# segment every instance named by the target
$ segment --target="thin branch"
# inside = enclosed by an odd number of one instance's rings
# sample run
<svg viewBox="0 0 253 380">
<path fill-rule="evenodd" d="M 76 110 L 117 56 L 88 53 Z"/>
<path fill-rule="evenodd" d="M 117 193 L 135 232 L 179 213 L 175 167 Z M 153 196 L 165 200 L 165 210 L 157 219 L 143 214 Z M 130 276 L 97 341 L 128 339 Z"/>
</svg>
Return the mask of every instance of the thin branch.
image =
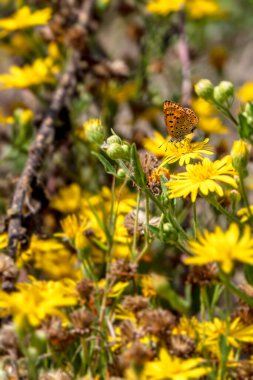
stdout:
<svg viewBox="0 0 253 380">
<path fill-rule="evenodd" d="M 16 186 L 13 197 L 10 209 L 8 210 L 9 222 L 8 232 L 9 242 L 8 247 L 10 257 L 15 258 L 18 243 L 22 240 L 26 232 L 23 226 L 23 213 L 33 184 L 36 180 L 39 172 L 42 168 L 43 160 L 54 140 L 55 136 L 55 122 L 61 110 L 74 93 L 76 88 L 77 82 L 76 78 L 79 66 L 81 55 L 80 51 L 74 51 L 71 59 L 65 71 L 60 78 L 59 84 L 53 95 L 51 104 L 47 113 L 41 124 L 34 142 L 31 147 L 26 164 Z M 94 0 L 84 0 L 79 16 L 78 25 L 82 27 L 85 32 L 92 13 Z"/>
<path fill-rule="evenodd" d="M 182 68 L 182 104 L 185 106 L 189 106 L 191 101 L 192 91 L 191 73 L 190 56 L 189 49 L 185 27 L 186 20 L 185 19 L 185 11 L 182 9 L 179 13 L 179 33 L 178 50 Z"/>
</svg>

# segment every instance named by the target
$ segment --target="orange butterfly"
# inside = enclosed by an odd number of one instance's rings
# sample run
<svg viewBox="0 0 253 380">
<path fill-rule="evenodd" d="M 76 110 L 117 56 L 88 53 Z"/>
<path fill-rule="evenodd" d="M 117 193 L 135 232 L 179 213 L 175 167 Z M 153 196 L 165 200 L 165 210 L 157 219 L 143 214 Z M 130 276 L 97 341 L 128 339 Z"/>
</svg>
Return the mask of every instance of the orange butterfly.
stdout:
<svg viewBox="0 0 253 380">
<path fill-rule="evenodd" d="M 172 137 L 171 141 L 175 140 L 180 141 L 185 138 L 185 136 L 191 133 L 195 129 L 198 122 L 198 118 L 194 112 L 194 111 L 188 108 L 182 106 L 172 101 L 166 100 L 163 105 L 164 114 L 165 120 L 169 135 Z"/>
</svg>

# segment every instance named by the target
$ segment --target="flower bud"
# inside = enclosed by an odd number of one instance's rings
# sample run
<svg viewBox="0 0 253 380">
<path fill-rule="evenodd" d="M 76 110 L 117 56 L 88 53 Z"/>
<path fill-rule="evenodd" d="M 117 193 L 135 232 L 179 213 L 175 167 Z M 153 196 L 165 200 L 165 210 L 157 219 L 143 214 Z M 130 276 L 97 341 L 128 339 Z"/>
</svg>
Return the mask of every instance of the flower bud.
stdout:
<svg viewBox="0 0 253 380">
<path fill-rule="evenodd" d="M 219 85 L 214 88 L 214 92 L 213 94 L 214 98 L 218 103 L 222 103 L 230 97 L 232 97 L 234 94 L 234 84 L 228 81 L 221 81 Z"/>
<path fill-rule="evenodd" d="M 230 196 L 231 202 L 234 207 L 235 208 L 239 203 L 241 199 L 241 195 L 239 191 L 235 189 L 232 189 L 230 192 Z"/>
<path fill-rule="evenodd" d="M 122 148 L 125 153 L 125 158 L 129 158 L 130 150 L 130 146 L 128 144 L 124 144 L 123 143 Z"/>
<path fill-rule="evenodd" d="M 210 80 L 206 79 L 202 79 L 194 86 L 196 94 L 201 98 L 202 98 L 205 100 L 211 100 L 213 97 L 213 93 L 214 87 Z"/>
<path fill-rule="evenodd" d="M 119 136 L 115 135 L 111 135 L 111 136 L 107 138 L 107 144 L 110 145 L 114 143 L 116 143 L 121 144 L 122 142 L 121 138 Z"/>
<path fill-rule="evenodd" d="M 89 120 L 83 124 L 83 127 L 85 132 L 85 136 L 88 141 L 92 143 L 94 143 L 100 145 L 103 143 L 105 136 L 105 129 L 103 125 L 102 124 L 100 119 L 91 119 Z"/>
<path fill-rule="evenodd" d="M 246 168 L 249 158 L 249 148 L 247 144 L 247 143 L 242 140 L 236 140 L 234 143 L 232 148 L 231 151 L 232 162 L 234 167 L 238 172 Z"/>
<path fill-rule="evenodd" d="M 118 177 L 122 179 L 123 179 L 127 176 L 126 175 L 125 171 L 121 168 L 119 170 L 118 168 L 117 175 Z"/>
<path fill-rule="evenodd" d="M 123 150 L 123 146 L 117 143 L 112 143 L 108 148 L 106 152 L 109 157 L 114 160 L 119 159 L 124 159 L 126 158 L 126 154 L 124 148 Z"/>
</svg>

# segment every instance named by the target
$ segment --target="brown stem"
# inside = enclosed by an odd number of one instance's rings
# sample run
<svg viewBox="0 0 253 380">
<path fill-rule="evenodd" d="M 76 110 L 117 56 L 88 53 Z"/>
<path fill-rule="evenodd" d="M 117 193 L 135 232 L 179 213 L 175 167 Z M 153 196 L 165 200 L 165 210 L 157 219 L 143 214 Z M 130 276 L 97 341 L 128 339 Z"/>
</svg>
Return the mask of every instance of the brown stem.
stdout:
<svg viewBox="0 0 253 380">
<path fill-rule="evenodd" d="M 182 104 L 185 106 L 189 106 L 191 102 L 192 90 L 190 59 L 189 49 L 188 44 L 187 37 L 185 29 L 185 23 L 186 21 L 185 16 L 185 12 L 186 11 L 182 10 L 179 13 L 179 35 L 178 50 L 182 68 Z"/>
<path fill-rule="evenodd" d="M 66 69 L 60 78 L 59 83 L 53 95 L 51 104 L 47 113 L 41 124 L 34 142 L 31 147 L 26 164 L 17 183 L 14 193 L 10 209 L 8 210 L 9 220 L 8 234 L 9 240 L 8 249 L 9 247 L 9 255 L 14 259 L 18 244 L 26 234 L 22 224 L 22 218 L 24 210 L 24 206 L 29 204 L 29 195 L 31 192 L 32 184 L 37 182 L 38 172 L 42 169 L 43 160 L 54 140 L 55 136 L 55 122 L 60 112 L 67 102 L 67 100 L 71 98 L 75 91 L 77 83 L 76 77 L 78 72 L 81 54 L 79 51 L 74 51 L 71 59 Z M 79 16 L 78 25 L 86 30 L 90 19 L 94 3 L 94 0 L 84 0 Z"/>
</svg>

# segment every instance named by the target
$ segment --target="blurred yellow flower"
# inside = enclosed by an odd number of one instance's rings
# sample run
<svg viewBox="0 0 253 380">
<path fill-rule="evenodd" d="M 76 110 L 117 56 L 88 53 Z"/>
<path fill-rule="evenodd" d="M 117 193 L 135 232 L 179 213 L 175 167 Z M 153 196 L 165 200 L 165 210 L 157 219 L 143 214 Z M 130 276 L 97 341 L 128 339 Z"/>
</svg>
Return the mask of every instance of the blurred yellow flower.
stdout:
<svg viewBox="0 0 253 380">
<path fill-rule="evenodd" d="M 81 249 L 85 248 L 88 244 L 88 240 L 86 236 L 85 237 L 85 232 L 90 226 L 89 220 L 85 218 L 80 222 L 75 214 L 71 215 L 69 215 L 64 219 L 61 222 L 62 230 L 63 228 L 63 233 L 58 233 L 54 236 L 60 236 L 67 239 L 73 243 L 76 249 Z"/>
<path fill-rule="evenodd" d="M 184 315 L 180 318 L 179 322 L 172 332 L 173 335 L 186 335 L 194 340 L 196 339 L 200 322 L 198 321 L 196 317 L 188 318 L 188 317 Z"/>
<path fill-rule="evenodd" d="M 76 211 L 80 208 L 81 204 L 81 189 L 79 185 L 75 183 L 72 183 L 71 185 L 61 188 L 56 196 L 52 199 L 50 204 L 51 208 L 55 209 L 63 213 L 72 213 Z"/>
<path fill-rule="evenodd" d="M 253 205 L 250 205 L 250 208 L 252 215 L 249 213 L 249 209 L 247 207 L 239 209 L 237 212 L 238 217 L 239 216 L 242 223 L 246 222 L 253 214 Z"/>
<path fill-rule="evenodd" d="M 231 186 L 237 189 L 237 185 L 234 177 L 236 173 L 232 165 L 230 156 L 225 156 L 223 159 L 212 162 L 208 158 L 204 158 L 202 162 L 195 164 L 190 164 L 186 166 L 186 171 L 175 175 L 170 176 L 175 179 L 167 183 L 169 190 L 169 198 L 176 198 L 181 197 L 185 198 L 190 194 L 192 202 L 195 202 L 199 192 L 206 197 L 210 192 L 214 192 L 223 197 L 224 192 L 221 186 L 218 182 L 222 182 Z"/>
<path fill-rule="evenodd" d="M 26 65 L 22 67 L 14 66 L 9 67 L 9 73 L 0 75 L 0 90 L 14 88 L 25 88 L 39 85 L 49 83 L 54 83 L 55 79 L 55 74 L 57 74 L 60 69 L 58 65 L 56 65 L 51 57 L 45 58 L 39 58 L 34 61 L 31 65 Z"/>
<path fill-rule="evenodd" d="M 157 292 L 155 288 L 156 281 L 157 275 L 148 274 L 146 275 L 142 275 L 141 278 L 141 290 L 144 297 L 153 297 L 157 295 Z"/>
<path fill-rule="evenodd" d="M 166 156 L 166 148 L 168 143 L 169 145 L 168 138 L 164 138 L 159 132 L 155 131 L 154 132 L 154 136 L 152 137 L 144 138 L 142 141 L 143 147 L 148 151 L 152 153 L 156 156 L 158 157 L 162 157 Z"/>
<path fill-rule="evenodd" d="M 7 32 L 11 32 L 22 29 L 32 27 L 38 25 L 46 25 L 49 20 L 51 16 L 52 11 L 49 7 L 44 9 L 35 11 L 32 13 L 30 8 L 26 6 L 23 6 L 15 13 L 11 16 L 7 18 L 0 19 L 0 28 Z M 0 33 L 0 37 L 2 36 Z"/>
<path fill-rule="evenodd" d="M 192 143 L 190 139 L 187 138 L 181 141 L 172 143 L 170 141 L 167 145 L 166 154 L 161 166 L 168 164 L 171 164 L 179 160 L 179 164 L 180 166 L 184 165 L 188 165 L 192 159 L 196 159 L 203 160 L 203 154 L 207 154 L 211 155 L 214 153 L 212 152 L 213 148 L 208 144 L 209 139 L 207 137 L 204 141 L 198 142 L 194 142 Z"/>
<path fill-rule="evenodd" d="M 4 249 L 7 248 L 8 242 L 8 234 L 6 233 L 1 233 L 0 236 L 0 249 Z"/>
<path fill-rule="evenodd" d="M 0 309 L 1 307 L 0 316 L 12 315 L 17 326 L 21 327 L 28 323 L 33 326 L 37 326 L 48 316 L 56 315 L 64 321 L 68 321 L 66 315 L 59 309 L 66 307 L 75 305 L 78 300 L 78 295 L 76 289 L 76 282 L 71 280 L 57 281 L 38 281 L 34 280 L 32 283 L 21 283 L 16 285 L 17 291 L 10 294 L 0 290 Z"/>
<path fill-rule="evenodd" d="M 162 16 L 166 16 L 172 12 L 176 12 L 182 9 L 185 9 L 189 17 L 195 19 L 199 19 L 205 17 L 213 17 L 222 16 L 225 14 L 224 11 L 218 3 L 214 0 L 175 0 L 171 1 L 165 0 L 150 0 L 147 5 L 147 9 L 149 12 L 157 14 Z"/>
<path fill-rule="evenodd" d="M 237 92 L 237 95 L 240 101 L 244 102 L 248 102 L 253 101 L 253 81 L 249 82 L 247 82 L 242 85 Z"/>
<path fill-rule="evenodd" d="M 80 266 L 78 262 L 77 256 L 68 250 L 66 248 L 64 244 L 55 239 L 40 239 L 33 235 L 31 241 L 30 245 L 28 249 L 20 253 L 16 263 L 19 268 L 31 262 L 34 268 L 40 270 L 46 274 L 49 278 L 55 280 L 59 280 L 65 278 L 69 278 L 75 280 L 81 280 L 81 273 Z"/>
<path fill-rule="evenodd" d="M 206 346 L 211 346 L 219 344 L 221 336 L 227 336 L 227 340 L 228 344 L 234 347 L 238 348 L 240 347 L 239 342 L 249 343 L 253 343 L 253 325 L 246 325 L 238 318 L 233 320 L 228 323 L 226 321 L 216 318 L 215 317 L 213 321 L 205 321 L 199 325 L 199 332 L 203 339 L 202 344 Z"/>
<path fill-rule="evenodd" d="M 3 115 L 1 111 L 0 112 L 0 124 L 12 124 L 14 122 L 14 118 L 11 116 L 7 116 Z"/>
<path fill-rule="evenodd" d="M 249 226 L 246 225 L 240 237 L 240 231 L 238 225 L 233 223 L 229 227 L 225 232 L 218 225 L 213 232 L 211 232 L 204 230 L 203 234 L 198 236 L 198 241 L 193 240 L 189 242 L 189 246 L 194 255 L 185 259 L 185 263 L 188 265 L 204 265 L 210 263 L 217 262 L 225 273 L 230 273 L 233 268 L 234 260 L 252 265 L 253 263 L 253 239 L 251 236 L 251 231 Z"/>
<path fill-rule="evenodd" d="M 206 367 L 202 367 L 199 365 L 204 364 L 204 359 L 200 358 L 187 359 L 185 360 L 169 355 L 165 348 L 162 348 L 159 355 L 159 359 L 153 362 L 149 362 L 145 365 L 144 370 L 142 375 L 144 379 L 163 380 L 165 379 L 178 380 L 199 379 L 200 377 L 205 375 L 210 372 L 210 368 Z"/>
<path fill-rule="evenodd" d="M 202 98 L 198 98 L 198 99 L 192 101 L 192 107 L 196 113 L 199 117 L 198 129 L 199 129 L 207 133 L 214 133 L 221 134 L 228 133 L 228 130 L 226 126 L 224 126 L 219 117 L 215 116 L 217 115 L 217 111 L 215 107 L 203 99 Z"/>
</svg>

